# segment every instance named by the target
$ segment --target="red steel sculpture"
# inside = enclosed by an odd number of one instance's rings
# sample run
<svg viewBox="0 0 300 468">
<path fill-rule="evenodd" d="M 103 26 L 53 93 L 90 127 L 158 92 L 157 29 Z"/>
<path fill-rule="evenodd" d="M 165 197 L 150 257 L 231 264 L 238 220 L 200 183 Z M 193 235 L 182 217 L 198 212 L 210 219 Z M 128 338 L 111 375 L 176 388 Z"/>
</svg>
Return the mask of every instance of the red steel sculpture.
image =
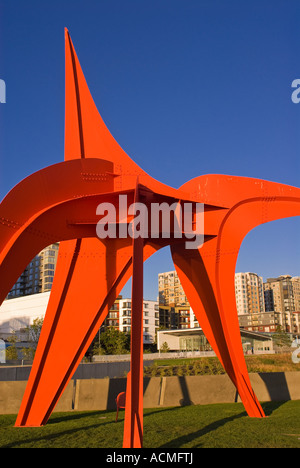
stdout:
<svg viewBox="0 0 300 468">
<path fill-rule="evenodd" d="M 150 177 L 124 152 L 112 136 L 101 118 L 91 96 L 67 29 L 65 35 L 66 66 L 65 127 L 65 161 L 41 170 L 22 181 L 5 197 L 0 206 L 0 305 L 31 260 L 45 247 L 54 242 L 60 242 L 58 259 L 53 286 L 32 369 L 15 426 L 40 426 L 45 425 L 59 399 L 124 285 L 132 276 L 132 305 L 131 370 L 128 374 L 123 444 L 126 449 L 142 447 L 143 427 L 143 262 L 162 247 L 169 245 L 177 272 L 191 306 L 207 338 L 236 388 L 247 412 L 250 417 L 264 417 L 264 412 L 252 388 L 244 358 L 236 306 L 234 280 L 236 263 L 241 243 L 249 231 L 261 224 L 277 219 L 300 215 L 300 188 L 256 179 L 223 175 L 204 175 L 191 180 L 178 189 L 171 188 Z M 149 207 L 153 203 L 181 203 L 185 201 L 204 204 L 204 241 L 201 248 L 186 250 L 184 240 L 174 235 L 166 239 L 161 228 L 155 236 L 133 238 L 119 235 L 114 238 L 98 239 L 95 228 L 99 220 L 96 211 L 99 203 L 111 203 L 118 208 L 119 194 L 126 194 L 130 203 L 143 203 Z M 114 227 L 117 233 L 133 219 L 129 216 L 125 220 L 118 216 Z"/>
</svg>

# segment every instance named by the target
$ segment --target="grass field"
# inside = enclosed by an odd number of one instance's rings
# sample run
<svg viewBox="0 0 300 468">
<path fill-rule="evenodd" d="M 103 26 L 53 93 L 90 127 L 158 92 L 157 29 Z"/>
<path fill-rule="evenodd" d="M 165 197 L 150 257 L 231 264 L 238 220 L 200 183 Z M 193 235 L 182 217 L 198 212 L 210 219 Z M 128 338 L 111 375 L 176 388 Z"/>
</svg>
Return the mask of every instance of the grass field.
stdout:
<svg viewBox="0 0 300 468">
<path fill-rule="evenodd" d="M 263 419 L 255 419 L 247 417 L 242 404 L 221 404 L 202 406 L 192 406 L 171 408 L 149 409 L 144 410 L 144 448 L 300 448 L 300 401 L 289 401 L 287 402 L 269 402 L 262 405 L 268 417 Z M 16 416 L 10 415 L 0 415 L 0 448 L 122 448 L 124 412 L 122 412 L 118 422 L 115 421 L 116 412 L 82 412 L 80 413 L 57 413 L 52 416 L 46 426 L 42 428 L 13 428 Z"/>
</svg>

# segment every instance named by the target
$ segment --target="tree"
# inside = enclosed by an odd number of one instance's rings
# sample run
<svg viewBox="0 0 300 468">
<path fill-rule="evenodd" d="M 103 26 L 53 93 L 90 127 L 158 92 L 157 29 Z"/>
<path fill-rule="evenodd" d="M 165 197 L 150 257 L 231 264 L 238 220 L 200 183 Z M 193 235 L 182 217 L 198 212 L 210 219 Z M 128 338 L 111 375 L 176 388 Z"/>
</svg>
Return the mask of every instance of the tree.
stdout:
<svg viewBox="0 0 300 468">
<path fill-rule="evenodd" d="M 92 349 L 92 355 L 106 355 L 105 350 L 102 346 L 97 343 L 95 343 Z"/>
<path fill-rule="evenodd" d="M 33 360 L 34 358 L 39 339 L 44 319 L 42 318 L 38 318 L 33 321 L 33 324 L 26 328 L 26 329 L 28 333 L 28 340 L 30 344 L 31 345 L 27 348 L 22 348 L 23 357 L 29 360 Z"/>
<path fill-rule="evenodd" d="M 17 360 L 18 358 L 18 353 L 17 349 L 16 344 L 18 341 L 15 331 L 7 340 L 10 345 L 7 347 L 6 352 L 6 359 L 7 361 L 12 360 Z"/>
<path fill-rule="evenodd" d="M 278 325 L 276 328 L 276 332 L 274 333 L 272 338 L 273 338 L 274 345 L 278 347 L 281 351 L 286 347 L 290 348 L 291 346 L 291 339 L 289 335 L 285 332 L 281 325 Z"/>
<path fill-rule="evenodd" d="M 160 352 L 164 353 L 168 353 L 170 350 L 169 346 L 168 346 L 167 342 L 164 342 L 160 348 Z"/>
<path fill-rule="evenodd" d="M 126 334 L 125 333 L 113 328 L 107 328 L 105 332 L 101 334 L 101 348 L 103 348 L 106 354 L 127 354 L 130 350 L 130 335 Z"/>
</svg>

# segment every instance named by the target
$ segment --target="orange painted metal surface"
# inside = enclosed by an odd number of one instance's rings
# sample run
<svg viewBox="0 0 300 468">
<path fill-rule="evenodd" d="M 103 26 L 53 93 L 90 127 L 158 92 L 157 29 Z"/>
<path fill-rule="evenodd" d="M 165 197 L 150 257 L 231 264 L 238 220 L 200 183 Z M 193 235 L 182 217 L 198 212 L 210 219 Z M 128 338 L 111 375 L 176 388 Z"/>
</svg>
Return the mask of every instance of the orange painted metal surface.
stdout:
<svg viewBox="0 0 300 468">
<path fill-rule="evenodd" d="M 178 190 L 167 186 L 150 177 L 124 152 L 109 132 L 94 104 L 67 29 L 65 35 L 66 67 L 65 144 L 65 161 L 33 174 L 15 187 L 0 204 L 0 304 L 32 258 L 45 247 L 54 242 L 60 242 L 57 267 L 50 298 L 33 366 L 15 426 L 40 426 L 45 424 L 114 302 L 129 278 L 133 275 L 132 296 L 132 316 L 131 371 L 128 375 L 124 431 L 124 447 L 141 447 L 143 438 L 143 384 L 142 373 L 143 351 L 143 262 L 162 247 L 170 246 L 174 263 L 190 304 L 205 334 L 239 393 L 248 415 L 252 417 L 264 417 L 263 410 L 252 389 L 243 353 L 235 299 L 234 277 L 237 258 L 241 243 L 250 230 L 261 224 L 281 218 L 300 215 L 300 188 L 255 179 L 217 175 L 201 176 L 186 183 Z M 183 240 L 175 237 L 163 238 L 161 230 L 155 238 L 132 238 L 99 239 L 96 234 L 97 217 L 96 210 L 99 203 L 108 202 L 118 207 L 118 194 L 126 194 L 131 203 L 142 201 L 148 208 L 153 203 L 190 201 L 204 204 L 204 244 L 200 249 L 187 250 Z"/>
</svg>

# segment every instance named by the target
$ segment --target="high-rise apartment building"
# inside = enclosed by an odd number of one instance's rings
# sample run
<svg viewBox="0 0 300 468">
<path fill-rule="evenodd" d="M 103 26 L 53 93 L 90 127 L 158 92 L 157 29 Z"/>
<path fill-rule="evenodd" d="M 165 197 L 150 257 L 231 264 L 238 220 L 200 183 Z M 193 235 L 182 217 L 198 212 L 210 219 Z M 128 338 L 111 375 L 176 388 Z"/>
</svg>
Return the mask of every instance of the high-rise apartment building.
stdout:
<svg viewBox="0 0 300 468">
<path fill-rule="evenodd" d="M 269 278 L 264 285 L 265 298 L 266 304 L 266 310 L 271 310 L 282 313 L 287 312 L 291 312 L 300 311 L 300 277 L 292 277 L 289 275 L 283 275 L 277 278 Z"/>
<path fill-rule="evenodd" d="M 40 262 L 40 288 L 41 288 L 40 292 L 45 292 L 50 291 L 52 287 L 57 260 L 58 256 L 59 244 L 52 244 L 46 248 L 39 254 Z"/>
<path fill-rule="evenodd" d="M 274 316 L 274 314 L 270 313 L 266 314 L 265 309 L 263 282 L 263 278 L 255 273 L 246 272 L 244 273 L 236 273 L 235 278 L 235 285 L 236 303 L 240 327 L 246 330 L 252 331 L 269 332 L 275 332 L 276 326 Z"/>
<path fill-rule="evenodd" d="M 7 297 L 9 299 L 30 295 L 35 294 L 40 292 L 40 259 L 37 255 L 30 263 L 21 275 L 9 293 Z"/>
<path fill-rule="evenodd" d="M 236 302 L 240 327 L 250 331 L 269 332 L 275 332 L 279 324 L 287 333 L 300 334 L 300 277 L 292 277 L 287 275 L 269 279 L 263 284 L 263 277 L 251 272 L 235 273 L 235 286 Z M 160 327 L 167 329 L 197 328 L 199 324 L 187 300 L 176 271 L 171 271 L 159 274 L 158 278 L 159 290 L 159 313 Z"/>
<path fill-rule="evenodd" d="M 188 306 L 189 304 L 183 288 L 177 275 L 176 271 L 171 271 L 169 272 L 161 273 L 158 275 L 159 297 L 159 304 L 161 305 L 174 307 L 181 306 Z"/>
<path fill-rule="evenodd" d="M 277 278 L 271 278 L 262 284 L 262 278 L 252 273 L 238 273 L 235 278 L 236 298 L 240 326 L 250 331 L 271 332 L 275 332 L 278 326 L 288 333 L 296 334 L 300 333 L 300 278 L 284 275 Z"/>
<path fill-rule="evenodd" d="M 59 244 L 55 243 L 45 248 L 32 260 L 13 287 L 8 295 L 8 299 L 20 297 L 38 293 L 46 292 L 51 290 L 56 266 L 59 246 Z"/>
<path fill-rule="evenodd" d="M 264 299 L 263 278 L 259 276 L 255 273 L 245 272 L 247 273 L 236 273 L 235 278 L 235 286 L 236 300 L 238 315 L 258 314 L 265 312 Z"/>
<path fill-rule="evenodd" d="M 194 316 L 192 313 L 190 306 L 176 271 L 171 271 L 158 274 L 159 298 L 159 322 L 160 328 L 169 329 L 188 329 L 195 325 Z"/>
<path fill-rule="evenodd" d="M 283 275 L 276 278 L 269 278 L 264 285 L 265 304 L 266 312 L 273 311 L 276 319 L 276 324 L 281 326 L 286 331 L 297 335 L 300 331 L 299 323 L 300 313 L 300 277 L 292 277 L 289 275 Z"/>
</svg>

